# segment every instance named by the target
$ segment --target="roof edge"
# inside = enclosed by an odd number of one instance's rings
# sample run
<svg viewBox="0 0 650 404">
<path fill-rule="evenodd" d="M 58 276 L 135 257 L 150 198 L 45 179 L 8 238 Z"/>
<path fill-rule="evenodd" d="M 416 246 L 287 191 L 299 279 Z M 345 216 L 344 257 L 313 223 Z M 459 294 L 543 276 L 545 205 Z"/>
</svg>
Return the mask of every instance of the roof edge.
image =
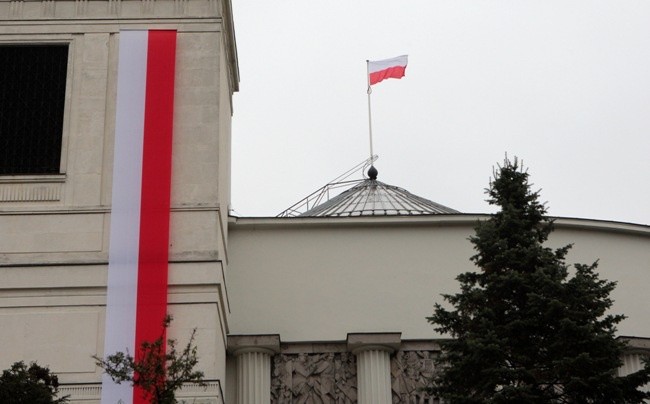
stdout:
<svg viewBox="0 0 650 404">
<path fill-rule="evenodd" d="M 474 226 L 477 221 L 490 219 L 491 214 L 459 213 L 457 214 L 437 214 L 410 216 L 370 216 L 326 217 L 241 217 L 229 216 L 229 228 L 233 229 L 250 227 L 259 228 L 317 227 L 394 226 Z M 548 217 L 553 220 L 557 229 L 570 228 L 588 230 L 598 230 L 619 233 L 635 234 L 650 237 L 650 226 L 641 224 L 593 219 L 580 218 Z"/>
</svg>

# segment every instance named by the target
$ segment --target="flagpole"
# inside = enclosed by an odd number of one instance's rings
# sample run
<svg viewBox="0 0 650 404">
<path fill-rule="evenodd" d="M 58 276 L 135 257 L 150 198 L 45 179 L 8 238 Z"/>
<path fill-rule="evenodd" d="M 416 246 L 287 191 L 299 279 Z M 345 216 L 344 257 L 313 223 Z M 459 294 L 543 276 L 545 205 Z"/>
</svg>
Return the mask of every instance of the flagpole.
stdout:
<svg viewBox="0 0 650 404">
<path fill-rule="evenodd" d="M 371 104 L 371 95 L 372 91 L 370 82 L 369 69 L 369 60 L 366 60 L 367 64 L 367 81 L 368 111 L 369 134 L 370 157 L 372 163 L 373 153 L 372 129 Z"/>
</svg>

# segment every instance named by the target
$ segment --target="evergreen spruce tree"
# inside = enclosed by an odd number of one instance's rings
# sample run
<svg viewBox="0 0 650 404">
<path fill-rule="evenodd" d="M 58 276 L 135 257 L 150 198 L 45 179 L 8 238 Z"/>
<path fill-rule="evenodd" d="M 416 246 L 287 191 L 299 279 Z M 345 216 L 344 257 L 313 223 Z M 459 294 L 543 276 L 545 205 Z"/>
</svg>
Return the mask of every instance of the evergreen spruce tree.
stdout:
<svg viewBox="0 0 650 404">
<path fill-rule="evenodd" d="M 616 283 L 598 279 L 597 264 L 568 266 L 565 257 L 571 245 L 553 250 L 543 245 L 553 229 L 553 222 L 546 217 L 547 209 L 539 200 L 539 193 L 531 191 L 528 173 L 521 168 L 516 158 L 512 162 L 506 158 L 504 165 L 496 170 L 487 192 L 489 203 L 500 207 L 500 211 L 477 225 L 475 235 L 470 238 L 477 253 L 470 258 L 480 270 L 459 275 L 460 293 L 442 296 L 454 307 L 450 311 L 437 303 L 429 320 L 437 331 L 453 337 L 444 343 L 434 393 L 452 403 L 637 403 L 650 396 L 637 389 L 650 380 L 650 364 L 640 371 L 625 377 L 617 377 L 616 373 L 625 344 L 615 339 L 616 326 L 625 316 L 606 314 L 612 303 L 609 295 Z"/>
<path fill-rule="evenodd" d="M 57 398 L 59 391 L 59 386 L 58 377 L 50 372 L 49 368 L 40 366 L 35 362 L 31 362 L 28 367 L 22 360 L 14 363 L 10 369 L 3 370 L 0 376 L 0 403 L 5 404 L 61 404 L 68 403 L 68 396 Z"/>
</svg>

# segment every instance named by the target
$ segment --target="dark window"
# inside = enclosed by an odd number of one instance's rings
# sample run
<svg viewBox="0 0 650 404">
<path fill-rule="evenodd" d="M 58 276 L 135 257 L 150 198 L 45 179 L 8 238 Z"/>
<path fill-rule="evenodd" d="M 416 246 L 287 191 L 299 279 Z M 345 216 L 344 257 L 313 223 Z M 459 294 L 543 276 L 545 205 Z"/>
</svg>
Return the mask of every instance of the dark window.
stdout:
<svg viewBox="0 0 650 404">
<path fill-rule="evenodd" d="M 0 49 L 0 175 L 17 174 L 55 174 L 60 172 L 62 135 L 67 69 L 68 45 L 2 45 Z"/>
</svg>

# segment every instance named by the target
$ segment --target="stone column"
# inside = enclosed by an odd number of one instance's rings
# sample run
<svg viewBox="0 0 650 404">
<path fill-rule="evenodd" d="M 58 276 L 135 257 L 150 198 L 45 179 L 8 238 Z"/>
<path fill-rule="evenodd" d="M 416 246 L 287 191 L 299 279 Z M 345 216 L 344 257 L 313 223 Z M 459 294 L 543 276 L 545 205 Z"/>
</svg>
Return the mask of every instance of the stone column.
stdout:
<svg viewBox="0 0 650 404">
<path fill-rule="evenodd" d="M 236 357 L 237 375 L 237 404 L 269 404 L 271 399 L 271 357 L 275 354 L 279 352 L 280 344 L 280 339 L 279 335 L 241 335 L 239 336 L 228 336 L 228 352 Z"/>
<path fill-rule="evenodd" d="M 357 333 L 348 335 L 347 340 L 348 348 L 357 358 L 357 391 L 359 404 L 392 404 L 390 361 L 390 355 L 399 348 L 401 340 L 401 333 Z"/>
<path fill-rule="evenodd" d="M 650 342 L 647 338 L 631 337 L 618 337 L 617 340 L 624 342 L 625 346 L 623 354 L 621 358 L 622 363 L 618 370 L 618 376 L 625 376 L 635 372 L 643 368 L 643 359 L 650 360 Z M 650 384 L 647 384 L 644 391 L 650 391 Z"/>
</svg>

